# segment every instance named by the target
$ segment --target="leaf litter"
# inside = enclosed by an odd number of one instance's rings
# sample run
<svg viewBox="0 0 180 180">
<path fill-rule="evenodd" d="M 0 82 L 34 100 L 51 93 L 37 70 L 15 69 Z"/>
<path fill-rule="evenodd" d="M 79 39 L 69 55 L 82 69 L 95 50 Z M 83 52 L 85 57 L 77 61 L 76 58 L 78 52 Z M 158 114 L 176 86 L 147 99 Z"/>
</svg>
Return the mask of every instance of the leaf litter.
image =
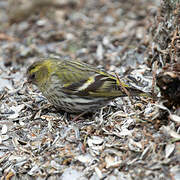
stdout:
<svg viewBox="0 0 180 180">
<path fill-rule="evenodd" d="M 9 16 L 8 9 L 13 8 L 12 1 L 0 1 L 0 13 L 2 28 L 0 35 L 0 119 L 0 178 L 5 179 L 78 179 L 82 180 L 91 179 L 130 179 L 179 179 L 180 175 L 179 158 L 180 153 L 179 138 L 179 110 L 165 106 L 160 98 L 153 99 L 149 97 L 118 98 L 94 114 L 80 117 L 77 121 L 71 121 L 74 116 L 63 112 L 58 112 L 42 95 L 35 87 L 23 85 L 26 81 L 25 73 L 28 66 L 40 57 L 53 56 L 64 58 L 74 58 L 105 69 L 113 73 L 117 73 L 120 78 L 130 85 L 148 92 L 152 90 L 153 82 L 152 68 L 148 66 L 146 53 L 151 40 L 148 29 L 159 10 L 158 1 L 154 0 L 150 1 L 145 0 L 124 2 L 120 1 L 81 1 L 74 2 L 76 6 L 72 8 L 70 1 L 63 1 L 65 9 L 51 7 L 48 12 L 45 6 L 41 14 L 33 12 L 29 17 L 19 18 L 16 13 Z M 155 93 L 160 94 L 159 89 L 155 87 Z M 35 6 L 30 3 L 28 8 L 30 8 Z M 5 23 L 9 17 L 10 24 Z M 18 1 L 21 5 L 26 2 Z M 59 3 L 57 0 L 52 3 Z"/>
</svg>

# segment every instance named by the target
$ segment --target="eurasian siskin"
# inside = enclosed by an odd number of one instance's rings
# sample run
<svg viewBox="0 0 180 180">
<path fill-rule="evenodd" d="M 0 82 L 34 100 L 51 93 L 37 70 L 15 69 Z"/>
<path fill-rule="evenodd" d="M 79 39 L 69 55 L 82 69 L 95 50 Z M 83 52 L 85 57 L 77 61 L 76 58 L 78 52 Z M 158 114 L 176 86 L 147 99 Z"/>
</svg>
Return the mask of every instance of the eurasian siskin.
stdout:
<svg viewBox="0 0 180 180">
<path fill-rule="evenodd" d="M 124 88 L 128 91 L 130 95 L 134 96 L 144 94 L 144 92 L 133 87 L 130 87 L 124 83 L 119 81 L 117 77 L 110 74 L 104 71 L 81 62 L 77 62 L 72 60 L 65 60 L 53 58 L 48 58 L 34 63 L 28 68 L 27 72 L 28 82 L 31 82 L 37 86 L 42 93 L 56 108 L 69 112 L 79 113 L 84 112 L 91 112 L 106 105 L 107 103 L 116 98 L 119 97 L 127 96 L 124 90 Z"/>
</svg>

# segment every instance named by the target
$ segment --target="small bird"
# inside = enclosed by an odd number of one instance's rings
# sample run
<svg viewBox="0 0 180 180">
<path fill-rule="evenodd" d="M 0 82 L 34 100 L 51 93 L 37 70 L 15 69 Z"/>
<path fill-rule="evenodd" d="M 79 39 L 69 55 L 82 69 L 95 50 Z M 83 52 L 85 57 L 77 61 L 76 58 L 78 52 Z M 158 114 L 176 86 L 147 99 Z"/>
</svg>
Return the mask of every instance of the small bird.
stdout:
<svg viewBox="0 0 180 180">
<path fill-rule="evenodd" d="M 92 112 L 108 104 L 112 100 L 118 97 L 123 97 L 128 95 L 124 90 L 125 88 L 131 96 L 141 95 L 144 96 L 144 92 L 133 87 L 130 87 L 123 82 L 120 82 L 119 78 L 110 74 L 105 71 L 99 69 L 90 65 L 72 60 L 66 60 L 55 58 L 47 58 L 34 63 L 28 68 L 27 72 L 27 76 L 28 82 L 35 84 L 45 97 L 58 109 L 63 110 L 67 112 L 75 113 Z"/>
</svg>

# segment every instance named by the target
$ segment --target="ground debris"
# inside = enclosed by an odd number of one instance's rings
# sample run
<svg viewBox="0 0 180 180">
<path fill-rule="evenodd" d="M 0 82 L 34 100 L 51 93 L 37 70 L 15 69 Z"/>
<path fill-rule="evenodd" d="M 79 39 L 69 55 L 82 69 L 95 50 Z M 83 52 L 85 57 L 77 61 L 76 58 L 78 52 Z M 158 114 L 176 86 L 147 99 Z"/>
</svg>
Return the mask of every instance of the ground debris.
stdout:
<svg viewBox="0 0 180 180">
<path fill-rule="evenodd" d="M 84 0 L 72 1 L 67 0 L 50 2 L 49 0 L 41 7 L 42 1 L 36 4 L 35 0 L 31 2 L 23 1 L 0 0 L 0 22 L 1 26 L 0 41 L 0 160 L 0 179 L 35 179 L 50 180 L 59 179 L 86 180 L 103 179 L 107 180 L 122 179 L 126 180 L 137 179 L 149 180 L 154 179 L 179 179 L 179 156 L 180 110 L 175 106 L 168 107 L 161 99 L 160 90 L 163 96 L 163 90 L 167 98 L 174 101 L 179 97 L 172 85 L 162 78 L 168 74 L 172 81 L 178 80 L 179 74 L 174 65 L 178 61 L 179 45 L 179 35 L 176 29 L 158 41 L 168 40 L 171 46 L 166 46 L 166 41 L 160 47 L 152 41 L 160 34 L 157 24 L 162 27 L 161 23 L 154 22 L 154 18 L 159 12 L 159 1 L 153 0 L 142 0 L 138 1 L 130 0 L 126 2 L 122 1 L 94 0 L 88 1 Z M 42 95 L 35 87 L 27 84 L 25 75 L 28 66 L 41 57 L 49 57 L 72 58 L 103 68 L 115 74 L 129 85 L 149 93 L 153 88 L 155 97 L 151 96 L 118 98 L 93 114 L 86 114 L 75 121 L 71 121 L 78 116 L 56 110 Z M 166 64 L 170 57 L 171 62 L 160 72 L 161 66 Z M 159 73 L 159 79 L 156 87 L 154 76 Z M 150 31 L 155 33 L 154 39 L 150 36 Z M 60 3 L 59 7 L 54 7 L 54 3 Z M 155 61 L 157 66 L 153 69 Z M 179 14 L 177 10 L 174 15 Z M 10 14 L 8 10 L 13 10 Z"/>
</svg>

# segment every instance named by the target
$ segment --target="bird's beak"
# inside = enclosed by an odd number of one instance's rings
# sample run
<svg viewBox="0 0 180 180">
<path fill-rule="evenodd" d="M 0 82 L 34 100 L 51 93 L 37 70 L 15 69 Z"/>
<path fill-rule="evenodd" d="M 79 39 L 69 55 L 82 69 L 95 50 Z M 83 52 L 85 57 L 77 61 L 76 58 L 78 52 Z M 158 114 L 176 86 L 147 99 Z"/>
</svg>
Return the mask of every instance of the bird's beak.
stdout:
<svg viewBox="0 0 180 180">
<path fill-rule="evenodd" d="M 32 79 L 28 77 L 27 78 L 25 82 L 24 81 L 23 87 L 32 83 Z"/>
<path fill-rule="evenodd" d="M 31 76 L 27 76 L 27 80 L 26 83 L 32 83 L 32 78 L 29 77 Z"/>
<path fill-rule="evenodd" d="M 27 81 L 25 81 L 23 85 L 23 88 L 31 83 Z"/>
</svg>

